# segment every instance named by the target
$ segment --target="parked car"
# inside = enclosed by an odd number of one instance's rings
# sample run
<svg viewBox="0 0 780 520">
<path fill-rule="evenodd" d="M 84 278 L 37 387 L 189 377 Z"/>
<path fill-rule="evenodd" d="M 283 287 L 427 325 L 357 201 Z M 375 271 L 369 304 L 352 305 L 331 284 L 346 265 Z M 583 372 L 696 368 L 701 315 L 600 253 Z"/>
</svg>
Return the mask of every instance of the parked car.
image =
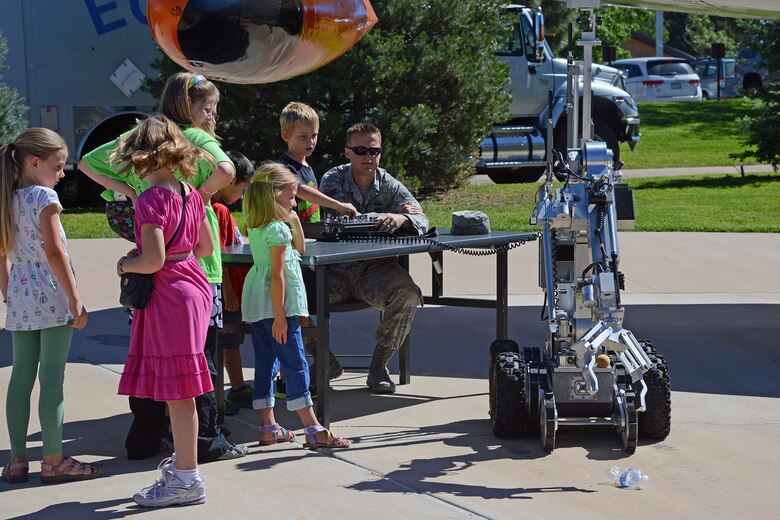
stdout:
<svg viewBox="0 0 780 520">
<path fill-rule="evenodd" d="M 716 99 L 718 95 L 718 88 L 717 59 L 713 58 L 702 58 L 691 62 L 690 65 L 700 78 L 701 84 L 702 96 L 704 100 L 711 99 Z M 720 98 L 733 98 L 738 96 L 736 88 L 739 82 L 737 75 L 736 59 L 731 58 L 721 58 L 720 86 Z"/>
<path fill-rule="evenodd" d="M 625 81 L 626 89 L 636 101 L 702 101 L 701 79 L 684 59 L 669 57 L 644 57 L 618 60 L 614 61 L 610 64 L 627 74 Z"/>
<path fill-rule="evenodd" d="M 741 81 L 737 89 L 742 92 L 757 91 L 764 90 L 769 82 L 780 81 L 780 71 L 769 72 L 763 61 L 761 54 L 747 50 L 741 50 L 736 57 L 738 70 L 741 76 Z"/>
</svg>

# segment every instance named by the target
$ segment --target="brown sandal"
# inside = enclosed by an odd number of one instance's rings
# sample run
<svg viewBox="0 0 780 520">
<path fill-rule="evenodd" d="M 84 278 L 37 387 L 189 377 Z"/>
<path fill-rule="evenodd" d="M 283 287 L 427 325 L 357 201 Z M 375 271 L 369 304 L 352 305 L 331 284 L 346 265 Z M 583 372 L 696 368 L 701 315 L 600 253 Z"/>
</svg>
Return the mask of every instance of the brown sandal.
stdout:
<svg viewBox="0 0 780 520">
<path fill-rule="evenodd" d="M 10 483 L 22 483 L 28 481 L 29 465 L 28 461 L 25 461 L 13 463 L 9 461 L 3 469 L 0 479 L 4 480 Z M 16 472 L 21 470 L 21 473 L 13 476 L 12 473 Z"/>
<path fill-rule="evenodd" d="M 49 484 L 92 479 L 96 478 L 102 474 L 102 467 L 100 466 L 81 462 L 69 456 L 64 458 L 63 462 L 58 466 L 41 461 L 41 467 L 42 471 L 41 478 L 41 482 L 45 484 Z M 43 475 L 43 471 L 55 473 L 49 477 Z"/>
<path fill-rule="evenodd" d="M 351 441 L 341 436 L 334 436 L 331 431 L 319 425 L 314 425 L 304 428 L 306 442 L 302 444 L 304 448 L 312 449 L 325 448 L 347 448 L 351 445 Z M 321 432 L 326 432 L 326 442 L 318 442 L 315 434 Z"/>
<path fill-rule="evenodd" d="M 281 443 L 293 442 L 296 437 L 295 433 L 282 427 L 277 423 L 269 425 L 261 425 L 261 433 L 274 433 L 274 440 L 268 441 L 261 439 L 259 441 L 259 446 L 268 446 Z"/>
</svg>

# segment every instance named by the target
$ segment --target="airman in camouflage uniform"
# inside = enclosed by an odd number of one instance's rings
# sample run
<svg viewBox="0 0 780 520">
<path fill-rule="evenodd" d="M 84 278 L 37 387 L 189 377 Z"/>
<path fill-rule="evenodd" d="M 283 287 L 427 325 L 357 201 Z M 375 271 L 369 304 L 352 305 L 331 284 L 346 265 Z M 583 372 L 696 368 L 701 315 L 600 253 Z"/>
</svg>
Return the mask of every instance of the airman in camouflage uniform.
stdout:
<svg viewBox="0 0 780 520">
<path fill-rule="evenodd" d="M 383 320 L 376 332 L 376 345 L 366 383 L 374 393 L 393 393 L 396 385 L 390 380 L 387 363 L 409 334 L 417 306 L 422 304 L 422 293 L 409 274 L 395 259 L 379 259 L 333 265 L 329 271 L 331 304 L 352 299 L 361 300 L 383 311 Z M 384 170 L 378 167 L 381 154 L 381 133 L 374 125 L 359 122 L 348 130 L 345 154 L 351 163 L 332 168 L 323 176 L 320 187 L 323 193 L 339 201 L 352 203 L 361 214 L 375 214 L 379 229 L 387 232 L 420 235 L 428 230 L 429 222 L 419 203 L 403 185 Z"/>
</svg>

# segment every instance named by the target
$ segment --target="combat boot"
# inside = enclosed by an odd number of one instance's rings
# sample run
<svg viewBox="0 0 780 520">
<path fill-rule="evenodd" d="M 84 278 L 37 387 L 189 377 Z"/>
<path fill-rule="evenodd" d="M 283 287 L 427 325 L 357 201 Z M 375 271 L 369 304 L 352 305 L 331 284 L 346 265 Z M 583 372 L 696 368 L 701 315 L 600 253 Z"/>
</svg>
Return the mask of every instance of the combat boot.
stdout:
<svg viewBox="0 0 780 520">
<path fill-rule="evenodd" d="M 396 389 L 395 383 L 391 380 L 389 372 L 385 366 L 376 366 L 372 365 L 369 369 L 369 371 L 366 383 L 369 387 L 372 393 L 379 394 L 386 394 L 395 393 Z"/>
<path fill-rule="evenodd" d="M 378 345 L 373 354 L 366 383 L 370 388 L 372 393 L 383 394 L 395 393 L 396 387 L 391 379 L 387 368 L 387 364 L 394 353 L 394 350 L 383 349 Z"/>
</svg>

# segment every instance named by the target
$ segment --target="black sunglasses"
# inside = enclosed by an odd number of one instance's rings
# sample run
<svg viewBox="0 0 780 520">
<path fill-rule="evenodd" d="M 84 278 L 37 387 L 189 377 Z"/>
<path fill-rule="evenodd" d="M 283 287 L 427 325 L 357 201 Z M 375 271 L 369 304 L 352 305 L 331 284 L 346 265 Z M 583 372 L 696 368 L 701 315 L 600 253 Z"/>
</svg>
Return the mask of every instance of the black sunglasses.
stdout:
<svg viewBox="0 0 780 520">
<path fill-rule="evenodd" d="M 362 156 L 368 153 L 372 156 L 376 156 L 380 155 L 382 151 L 382 147 L 373 147 L 358 146 L 354 147 L 346 147 L 357 155 Z"/>
</svg>

